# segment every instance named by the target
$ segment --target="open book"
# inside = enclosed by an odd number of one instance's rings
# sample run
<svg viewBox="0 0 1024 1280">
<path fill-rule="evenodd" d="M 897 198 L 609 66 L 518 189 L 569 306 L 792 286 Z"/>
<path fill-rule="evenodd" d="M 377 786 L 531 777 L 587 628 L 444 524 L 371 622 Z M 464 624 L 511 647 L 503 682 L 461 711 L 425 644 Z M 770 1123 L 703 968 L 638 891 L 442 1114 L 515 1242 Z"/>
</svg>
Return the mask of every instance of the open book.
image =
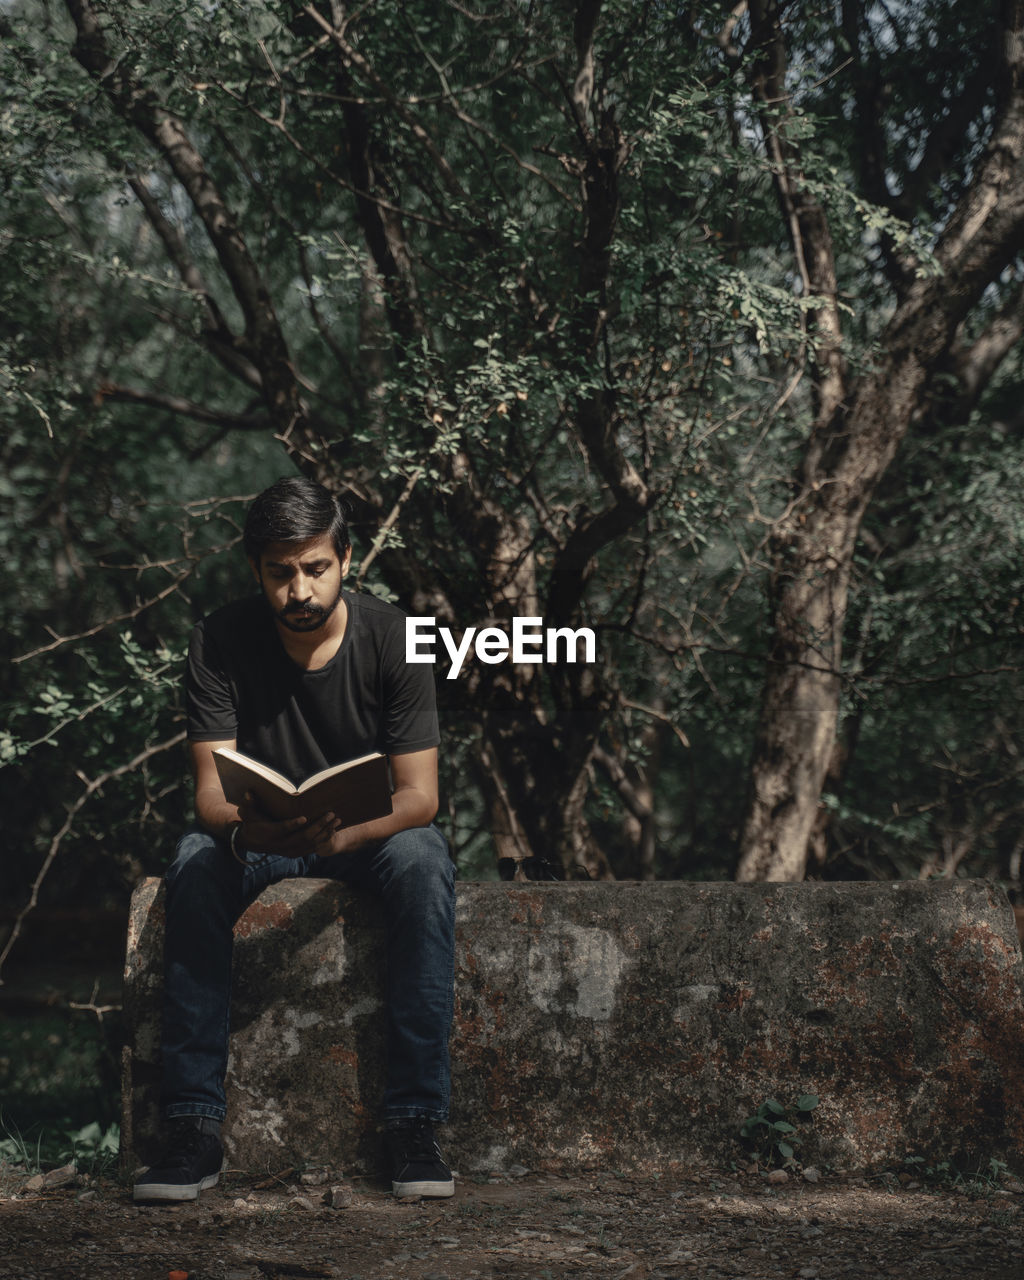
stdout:
<svg viewBox="0 0 1024 1280">
<path fill-rule="evenodd" d="M 269 817 L 280 820 L 302 816 L 311 821 L 331 811 L 345 828 L 391 814 L 392 808 L 390 780 L 387 757 L 380 753 L 374 753 L 327 768 L 309 777 L 297 786 L 268 766 L 230 748 L 215 748 L 213 755 L 225 796 L 230 803 L 242 804 L 246 792 L 252 792 L 256 803 Z"/>
</svg>

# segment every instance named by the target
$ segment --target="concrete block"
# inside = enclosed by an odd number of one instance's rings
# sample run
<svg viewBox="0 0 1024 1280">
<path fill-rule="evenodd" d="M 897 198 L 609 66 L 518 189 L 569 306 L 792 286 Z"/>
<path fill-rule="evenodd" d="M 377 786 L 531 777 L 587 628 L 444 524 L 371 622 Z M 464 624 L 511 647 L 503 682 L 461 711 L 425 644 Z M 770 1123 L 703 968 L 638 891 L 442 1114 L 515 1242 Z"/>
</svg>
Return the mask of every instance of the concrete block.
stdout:
<svg viewBox="0 0 1024 1280">
<path fill-rule="evenodd" d="M 514 1165 L 568 1171 L 588 1166 L 649 1171 L 740 1158 L 739 1126 L 766 1097 L 788 1104 L 805 1092 L 821 1098 L 800 1150 L 801 1159 L 857 1170 L 897 1165 L 908 1155 L 975 1166 L 995 1157 L 1019 1166 L 1024 1156 L 1024 971 L 1013 915 L 1002 890 L 980 881 L 763 884 L 700 883 L 531 884 L 459 883 L 452 1122 L 444 1136 L 446 1150 L 463 1175 Z M 371 1169 L 377 1152 L 373 1126 L 382 1073 L 383 921 L 375 900 L 332 881 L 292 881 L 269 888 L 237 924 L 226 1147 L 235 1167 L 276 1170 L 302 1162 Z M 133 896 L 126 971 L 125 1137 L 139 1159 L 150 1157 L 157 1118 L 159 1002 L 163 918 L 161 882 L 147 879 Z"/>
</svg>

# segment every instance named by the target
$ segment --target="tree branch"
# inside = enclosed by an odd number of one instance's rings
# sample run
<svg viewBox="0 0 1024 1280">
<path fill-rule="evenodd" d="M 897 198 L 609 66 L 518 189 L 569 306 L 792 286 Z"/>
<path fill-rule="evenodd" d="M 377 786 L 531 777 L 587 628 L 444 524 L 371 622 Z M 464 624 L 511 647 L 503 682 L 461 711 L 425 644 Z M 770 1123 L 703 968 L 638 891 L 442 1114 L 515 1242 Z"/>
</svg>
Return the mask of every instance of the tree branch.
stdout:
<svg viewBox="0 0 1024 1280">
<path fill-rule="evenodd" d="M 752 0 L 750 9 L 753 26 L 752 46 L 759 51 L 752 67 L 751 82 L 765 140 L 771 158 L 776 191 L 806 297 L 821 299 L 823 304 L 813 311 L 813 324 L 818 336 L 812 348 L 817 375 L 815 382 L 815 417 L 820 422 L 829 421 L 845 394 L 845 364 L 841 354 L 842 337 L 834 248 L 826 212 L 806 190 L 800 152 L 788 129 L 792 116 L 791 98 L 785 81 L 788 57 L 783 33 L 779 0 Z M 812 470 L 815 461 L 813 449 L 808 460 Z"/>
<path fill-rule="evenodd" d="M 198 421 L 232 430 L 251 431 L 270 431 L 273 425 L 268 414 L 260 413 L 235 414 L 213 409 L 180 396 L 127 387 L 113 383 L 103 383 L 97 389 L 96 395 L 104 400 L 117 403 L 129 403 L 149 406 Z"/>
<path fill-rule="evenodd" d="M 345 36 L 343 27 L 332 25 L 311 4 L 304 6 L 303 12 L 323 30 L 339 50 L 347 68 L 356 68 L 364 75 L 407 127 L 429 156 L 450 195 L 461 204 L 471 207 L 473 202 L 471 196 L 459 181 L 455 172 L 435 142 L 417 118 L 391 90 L 384 80 L 378 75 L 372 65 Z M 344 16 L 344 6 L 337 4 L 335 9 Z"/>
<path fill-rule="evenodd" d="M 962 420 L 976 405 L 980 396 L 1005 358 L 1018 347 L 1024 337 L 1024 286 L 1019 286 L 1017 291 L 994 316 L 986 329 L 968 345 L 955 348 L 953 354 L 954 367 L 960 383 L 960 394 L 957 398 L 959 414 Z"/>
<path fill-rule="evenodd" d="M 141 132 L 164 158 L 194 206 L 242 312 L 245 322 L 244 353 L 259 370 L 264 398 L 277 431 L 286 442 L 296 428 L 305 422 L 306 414 L 286 344 L 264 279 L 250 252 L 237 221 L 180 120 L 164 107 L 153 90 L 135 79 L 130 61 L 113 58 L 97 13 L 90 0 L 64 0 L 78 33 L 72 52 L 81 65 L 101 85 L 117 112 Z"/>
<path fill-rule="evenodd" d="M 157 754 L 177 746 L 185 741 L 186 735 L 184 730 L 161 743 L 145 749 L 128 762 L 90 779 L 82 778 L 86 786 L 69 808 L 64 822 L 52 838 L 42 865 L 32 885 L 28 901 L 15 918 L 11 933 L 0 953 L 0 974 L 20 934 L 25 919 L 37 906 L 40 889 L 55 860 L 64 839 L 71 830 L 75 818 L 95 792 L 111 781 L 133 771 Z M 4 984 L 0 975 L 0 985 Z"/>
</svg>

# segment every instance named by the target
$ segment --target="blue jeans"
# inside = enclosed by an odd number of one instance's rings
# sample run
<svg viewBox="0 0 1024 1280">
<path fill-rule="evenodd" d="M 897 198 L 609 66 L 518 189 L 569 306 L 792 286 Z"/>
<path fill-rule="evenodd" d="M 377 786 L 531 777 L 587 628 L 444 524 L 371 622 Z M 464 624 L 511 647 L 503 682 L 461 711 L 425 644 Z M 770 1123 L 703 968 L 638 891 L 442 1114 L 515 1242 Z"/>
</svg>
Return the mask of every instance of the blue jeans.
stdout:
<svg viewBox="0 0 1024 1280">
<path fill-rule="evenodd" d="M 201 831 L 188 832 L 178 843 L 175 859 L 166 874 L 166 921 L 162 1047 L 162 1109 L 165 1117 L 192 1115 L 222 1120 L 226 1113 L 224 1084 L 227 1062 L 233 925 L 265 887 L 289 877 L 335 877 L 381 896 L 387 924 L 387 1071 L 380 1118 L 386 1121 L 423 1115 L 438 1123 L 447 1119 L 450 1093 L 448 1038 L 453 1009 L 454 939 L 454 869 L 444 837 L 435 826 L 408 829 L 350 855 L 324 859 L 311 855 L 303 860 L 249 853 L 244 867 L 233 856 L 226 842 Z"/>
</svg>

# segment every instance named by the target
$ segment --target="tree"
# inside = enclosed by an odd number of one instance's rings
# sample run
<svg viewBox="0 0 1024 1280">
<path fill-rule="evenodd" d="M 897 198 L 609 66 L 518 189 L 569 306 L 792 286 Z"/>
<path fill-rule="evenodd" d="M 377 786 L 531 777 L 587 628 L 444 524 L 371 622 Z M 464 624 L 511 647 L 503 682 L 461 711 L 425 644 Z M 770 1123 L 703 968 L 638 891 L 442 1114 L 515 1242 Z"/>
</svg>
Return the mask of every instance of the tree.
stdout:
<svg viewBox="0 0 1024 1280">
<path fill-rule="evenodd" d="M 184 3 L 156 23 L 134 9 L 115 27 L 92 4 L 68 3 L 75 28 L 74 56 L 99 87 L 116 118 L 148 141 L 159 164 L 155 174 L 131 173 L 129 183 L 183 285 L 202 303 L 201 341 L 223 370 L 262 398 L 262 418 L 304 469 L 351 495 L 360 525 L 372 527 L 385 581 L 414 612 L 454 625 L 541 615 L 551 626 L 577 630 L 594 601 L 587 589 L 603 551 L 621 540 L 678 487 L 670 469 L 653 485 L 654 432 L 676 426 L 626 421 L 617 400 L 623 369 L 656 370 L 666 350 L 638 352 L 637 334 L 615 352 L 609 280 L 622 209 L 621 180 L 632 150 L 594 68 L 600 5 L 581 5 L 575 20 L 531 11 L 525 32 L 515 4 L 487 22 L 457 8 L 348 11 L 269 5 L 249 17 L 232 6 L 215 17 Z M 597 753 L 599 738 L 622 710 L 614 667 L 564 662 L 543 669 L 476 666 L 455 691 L 462 717 L 476 721 L 472 756 L 499 851 L 518 860 L 538 855 L 593 875 L 610 874 L 609 862 L 589 831 L 586 807 L 595 757 L 605 761 L 617 789 L 642 810 L 612 742 Z M 273 235 L 297 258 L 322 350 L 310 355 L 285 330 L 268 263 L 258 261 L 239 207 L 260 200 Z M 511 80 L 533 91 L 527 133 L 552 139 L 525 159 L 508 140 L 490 150 Z M 108 402 L 147 404 L 214 419 L 213 409 L 111 377 L 101 390 Z M 201 269 L 157 188 L 187 196 L 192 235 L 201 230 L 213 259 Z M 337 238 L 347 269 L 326 283 L 315 273 L 331 260 L 313 227 L 325 217 L 346 229 Z M 317 215 L 286 199 L 272 177 L 298 160 Z M 431 47 L 459 49 L 467 83 L 484 72 L 482 88 L 455 89 Z M 343 335 L 327 326 L 320 297 L 326 290 L 362 322 Z M 545 263 L 529 247 L 530 222 L 547 225 L 560 253 Z M 224 44 L 241 63 L 234 77 L 204 75 L 204 64 Z M 216 95 L 203 144 L 185 118 Z M 438 561 L 429 567 L 403 547 L 413 529 Z M 325 419 L 348 391 L 353 405 L 342 423 Z M 240 186 L 216 171 L 231 157 L 245 176 Z M 174 68 L 169 88 L 159 90 L 151 66 Z M 442 139 L 433 114 L 459 125 L 458 136 Z M 250 429 L 252 414 L 220 415 L 225 424 Z M 603 583 L 602 613 L 622 588 Z M 357 361 L 385 333 L 364 374 Z M 472 94 L 485 112 L 478 120 L 462 102 Z M 357 226 L 367 250 L 347 248 Z M 414 115 L 409 104 L 424 101 L 433 110 Z M 637 298 L 650 267 L 640 263 Z M 240 153 L 240 127 L 253 158 Z"/>
<path fill-rule="evenodd" d="M 1005 44 L 998 84 L 987 74 L 995 34 L 1018 31 L 1016 8 L 967 14 L 943 1 L 899 15 L 851 0 L 815 11 L 773 2 L 693 11 L 617 0 L 541 5 L 235 3 L 66 3 L 66 13 L 27 0 L 11 9 L 3 55 L 14 144 L 4 156 L 5 236 L 18 268 L 4 284 L 12 485 L 1 535 L 24 561 L 61 574 L 57 599 L 18 598 L 7 758 L 39 778 L 58 805 L 35 829 L 36 852 L 50 853 L 88 783 L 173 739 L 180 713 L 169 672 L 152 678 L 123 742 L 125 669 L 116 626 L 132 626 L 133 661 L 156 673 L 231 579 L 216 552 L 237 536 L 237 501 L 290 464 L 345 492 L 354 510 L 360 583 L 456 631 L 539 616 L 551 627 L 596 629 L 597 662 L 467 664 L 457 680 L 438 670 L 448 741 L 446 784 L 460 856 L 544 857 L 570 875 L 729 875 L 743 826 L 742 876 L 801 876 L 809 843 L 818 874 L 915 872 L 927 857 L 901 858 L 934 813 L 960 848 L 969 828 L 1005 842 L 1016 766 L 1007 747 L 998 798 L 976 786 L 977 743 L 1013 739 L 995 723 L 1020 681 L 999 626 L 1019 588 L 1012 552 L 1020 506 L 997 519 L 994 482 L 975 488 L 992 536 L 942 544 L 952 604 L 978 622 L 947 671 L 928 668 L 934 588 L 913 554 L 952 530 L 960 492 L 980 474 L 1021 466 L 1009 434 L 991 435 L 992 412 L 1018 388 L 1016 45 Z M 903 826 L 891 833 L 892 794 L 864 764 L 949 681 L 972 695 L 968 714 L 948 697 L 942 725 L 971 725 L 947 804 L 930 740 L 897 761 Z M 185 803 L 172 766 L 151 755 L 144 811 L 173 822 Z M 117 758 L 79 779 L 59 766 L 97 723 L 117 741 Z M 750 764 L 764 651 L 766 582 L 773 639 Z M 992 577 L 972 595 L 969 564 L 981 556 Z M 736 800 L 750 771 L 752 804 L 744 824 Z M 953 65 L 959 78 L 948 100 L 936 89 Z M 984 835 L 969 856 L 996 857 Z"/>
<path fill-rule="evenodd" d="M 1024 7 L 1004 3 L 997 26 L 976 32 L 976 15 L 966 15 L 964 36 L 988 35 L 996 69 L 991 99 L 975 81 L 967 112 L 963 100 L 951 101 L 922 145 L 922 156 L 899 195 L 888 190 L 891 142 L 881 127 L 861 133 L 860 176 L 876 202 L 910 217 L 932 214 L 937 272 L 924 273 L 905 247 L 886 245 L 886 270 L 892 285 L 893 311 L 867 367 L 851 368 L 843 347 L 836 254 L 828 218 L 803 171 L 799 149 L 790 139 L 792 117 L 783 16 L 786 6 L 771 0 L 751 5 L 753 83 L 770 152 L 775 156 L 778 191 L 806 292 L 820 301 L 813 358 L 813 426 L 789 508 L 773 530 L 771 587 L 773 638 L 752 765 L 752 796 L 743 831 L 739 879 L 802 879 L 816 815 L 835 745 L 842 667 L 843 632 L 858 533 L 869 503 L 911 424 L 925 416 L 952 369 L 967 403 L 1021 337 L 1024 303 L 1020 282 L 1004 275 L 1020 256 L 1024 217 Z M 844 5 L 842 31 L 856 69 L 851 80 L 856 107 L 867 117 L 887 84 L 886 60 L 879 52 L 880 36 L 858 5 Z M 972 126 L 979 129 L 969 176 L 933 211 L 927 208 L 931 186 L 957 143 L 962 148 Z M 968 319 L 990 290 L 1002 287 L 1008 297 L 980 334 L 969 334 Z M 902 33 L 891 23 L 893 37 L 910 36 L 923 15 L 916 9 Z"/>
</svg>

